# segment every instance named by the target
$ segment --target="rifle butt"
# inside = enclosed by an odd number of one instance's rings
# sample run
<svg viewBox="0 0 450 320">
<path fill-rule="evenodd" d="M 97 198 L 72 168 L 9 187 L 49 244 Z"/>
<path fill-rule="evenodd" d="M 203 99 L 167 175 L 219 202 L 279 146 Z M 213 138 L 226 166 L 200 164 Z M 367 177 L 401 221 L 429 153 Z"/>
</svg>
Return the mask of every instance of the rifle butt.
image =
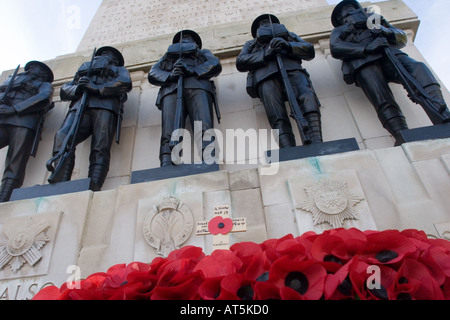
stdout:
<svg viewBox="0 0 450 320">
<path fill-rule="evenodd" d="M 66 172 L 66 168 L 70 165 L 71 155 L 72 154 L 68 153 L 62 156 L 60 160 L 57 164 L 53 169 L 51 174 L 47 181 L 52 184 L 65 181 L 66 180 L 64 176 Z M 47 163 L 47 169 L 49 164 L 50 163 Z"/>
</svg>

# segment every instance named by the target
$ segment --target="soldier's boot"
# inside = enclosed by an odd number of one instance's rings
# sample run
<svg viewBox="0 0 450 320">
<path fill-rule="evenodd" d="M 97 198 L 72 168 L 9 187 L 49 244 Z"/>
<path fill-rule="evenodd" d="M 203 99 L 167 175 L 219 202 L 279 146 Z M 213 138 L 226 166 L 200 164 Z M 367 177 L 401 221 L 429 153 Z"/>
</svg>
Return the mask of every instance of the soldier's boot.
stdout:
<svg viewBox="0 0 450 320">
<path fill-rule="evenodd" d="M 310 137 L 313 143 L 323 143 L 322 130 L 321 118 L 320 114 L 316 113 L 309 113 L 305 117 L 309 125 L 310 131 L 309 129 Z"/>
<path fill-rule="evenodd" d="M 48 182 L 52 184 L 61 182 L 70 181 L 72 176 L 73 171 L 75 164 L 75 159 L 74 157 L 70 157 L 65 160 L 65 166 L 62 170 L 62 175 L 57 176 L 59 177 L 54 177 L 50 176 L 48 180 Z M 59 163 L 57 163 L 54 167 L 58 167 Z"/>
<path fill-rule="evenodd" d="M 101 191 L 103 185 L 106 179 L 109 170 L 110 169 L 105 166 L 96 164 L 97 165 L 91 165 L 89 169 L 89 173 L 88 177 L 91 179 L 90 186 L 90 190 L 95 191 Z"/>
<path fill-rule="evenodd" d="M 171 154 L 162 154 L 161 156 L 160 154 L 160 159 L 161 167 L 166 167 L 173 166 L 172 158 Z"/>
<path fill-rule="evenodd" d="M 20 187 L 21 185 L 17 180 L 10 178 L 4 178 L 2 182 L 0 193 L 0 203 L 7 202 L 10 200 L 13 190 Z"/>
<path fill-rule="evenodd" d="M 408 126 L 404 117 L 395 117 L 390 119 L 384 124 L 384 128 L 394 137 L 395 141 L 395 146 L 397 146 L 401 145 L 401 134 L 400 134 L 402 130 L 407 130 Z"/>
<path fill-rule="evenodd" d="M 439 112 L 441 115 L 442 120 L 440 119 L 433 121 L 434 124 L 445 123 L 449 123 L 450 121 L 450 111 L 448 108 L 442 93 L 441 88 L 439 84 L 434 84 L 424 87 L 424 89 L 429 95 L 435 99 L 436 99 L 437 103 L 439 106 Z"/>
<path fill-rule="evenodd" d="M 174 165 L 172 161 L 172 148 L 168 145 L 170 144 L 162 144 L 160 147 L 160 153 L 159 151 L 160 157 L 159 155 L 160 163 L 161 167 L 167 167 L 172 166 Z"/>
<path fill-rule="evenodd" d="M 280 133 L 279 138 L 279 148 L 281 149 L 291 147 L 295 147 L 296 145 L 295 137 L 293 133 Z"/>
</svg>

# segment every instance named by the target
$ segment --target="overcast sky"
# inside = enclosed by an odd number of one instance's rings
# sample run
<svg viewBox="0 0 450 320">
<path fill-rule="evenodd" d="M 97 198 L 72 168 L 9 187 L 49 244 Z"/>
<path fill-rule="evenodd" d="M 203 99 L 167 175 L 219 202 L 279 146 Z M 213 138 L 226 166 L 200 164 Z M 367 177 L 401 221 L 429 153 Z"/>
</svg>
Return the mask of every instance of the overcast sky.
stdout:
<svg viewBox="0 0 450 320">
<path fill-rule="evenodd" d="M 74 52 L 94 15 L 101 3 L 101 0 L 0 0 L 0 34 L 2 41 L 2 49 L 0 53 L 0 71 L 12 69 L 19 64 L 24 65 L 31 60 L 50 60 L 57 56 Z M 447 40 L 450 33 L 450 25 L 447 21 L 447 16 L 450 11 L 450 0 L 403 0 L 418 16 L 421 21 L 415 44 L 446 86 L 450 89 L 450 61 L 449 54 L 450 44 Z M 330 4 L 336 4 L 341 0 L 326 0 Z"/>
</svg>

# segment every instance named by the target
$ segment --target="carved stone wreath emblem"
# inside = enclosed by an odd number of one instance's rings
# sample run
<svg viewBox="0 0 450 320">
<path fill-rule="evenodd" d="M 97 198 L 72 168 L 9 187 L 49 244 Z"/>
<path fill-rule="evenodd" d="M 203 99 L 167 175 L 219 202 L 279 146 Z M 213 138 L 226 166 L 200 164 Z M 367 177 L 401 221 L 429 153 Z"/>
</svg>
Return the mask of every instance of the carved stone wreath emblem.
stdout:
<svg viewBox="0 0 450 320">
<path fill-rule="evenodd" d="M 300 205 L 299 209 L 301 209 L 312 214 L 314 226 L 324 223 L 329 223 L 334 228 L 343 227 L 344 220 L 358 220 L 359 218 L 355 206 L 363 200 L 365 200 L 349 192 L 347 186 L 346 182 L 339 182 L 323 179 L 318 184 L 304 188 L 309 198 Z"/>
<path fill-rule="evenodd" d="M 33 267 L 42 259 L 41 249 L 51 240 L 47 237 L 46 232 L 50 226 L 45 220 L 34 219 L 30 217 L 25 223 L 16 223 L 9 226 L 6 229 L 4 233 L 7 239 L 0 240 L 0 271 L 9 263 L 11 270 L 16 274 L 23 266 L 26 263 Z"/>
<path fill-rule="evenodd" d="M 194 219 L 192 213 L 186 205 L 174 197 L 171 196 L 164 198 L 160 205 L 154 207 L 146 216 L 144 221 L 143 230 L 144 237 L 149 245 L 157 249 L 157 253 L 159 256 L 166 257 L 174 250 L 179 249 L 182 244 L 188 240 L 194 228 Z"/>
</svg>

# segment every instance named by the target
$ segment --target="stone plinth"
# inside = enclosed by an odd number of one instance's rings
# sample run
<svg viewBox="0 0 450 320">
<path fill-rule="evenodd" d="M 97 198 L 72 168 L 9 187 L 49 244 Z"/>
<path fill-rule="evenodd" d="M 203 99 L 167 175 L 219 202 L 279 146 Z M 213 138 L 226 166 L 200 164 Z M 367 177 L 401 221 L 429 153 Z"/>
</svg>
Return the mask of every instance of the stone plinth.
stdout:
<svg viewBox="0 0 450 320">
<path fill-rule="evenodd" d="M 280 162 L 276 174 L 264 175 L 264 165 L 254 169 L 229 172 L 225 170 L 189 176 L 122 186 L 116 189 L 94 193 L 90 191 L 50 197 L 43 197 L 0 204 L 0 239 L 6 243 L 25 227 L 34 238 L 45 239 L 45 245 L 36 252 L 41 259 L 18 267 L 12 264 L 13 260 L 3 251 L 0 261 L 7 261 L 0 270 L 0 292 L 2 299 L 26 299 L 47 283 L 61 284 L 74 276 L 74 269 L 82 277 L 106 270 L 117 263 L 150 262 L 160 254 L 181 246 L 190 245 L 201 247 L 207 254 L 212 252 L 212 235 L 197 236 L 195 230 L 197 222 L 210 220 L 214 215 L 214 207 L 229 206 L 231 217 L 246 218 L 248 231 L 229 235 L 231 244 L 244 241 L 260 243 L 268 239 L 282 237 L 290 233 L 297 237 L 307 231 L 321 232 L 331 228 L 357 228 L 363 230 L 407 229 L 411 228 L 423 230 L 431 237 L 447 237 L 449 233 L 450 208 L 450 139 L 439 139 L 404 144 L 400 147 L 373 150 L 361 150 Z M 22 254 L 27 252 L 24 246 Z"/>
</svg>

